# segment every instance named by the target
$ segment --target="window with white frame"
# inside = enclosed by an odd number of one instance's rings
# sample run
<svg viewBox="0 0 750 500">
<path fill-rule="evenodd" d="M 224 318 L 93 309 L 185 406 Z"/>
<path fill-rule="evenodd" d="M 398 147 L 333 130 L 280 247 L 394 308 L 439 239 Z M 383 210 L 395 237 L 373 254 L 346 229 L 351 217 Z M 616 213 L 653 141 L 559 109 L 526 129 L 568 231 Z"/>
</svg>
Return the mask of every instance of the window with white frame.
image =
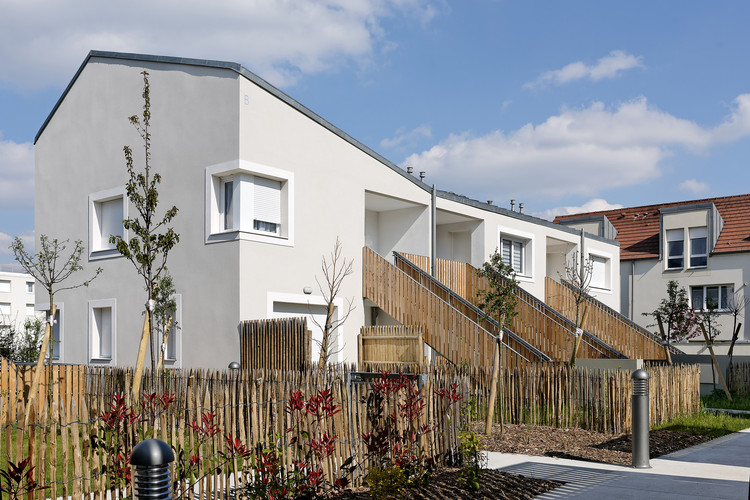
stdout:
<svg viewBox="0 0 750 500">
<path fill-rule="evenodd" d="M 264 241 L 287 245 L 293 245 L 293 202 L 294 178 L 293 173 L 244 161 L 239 161 L 206 168 L 207 182 L 207 241 L 220 241 L 230 239 L 243 239 Z"/>
<path fill-rule="evenodd" d="M 611 275 L 610 268 L 610 259 L 603 256 L 591 254 L 589 257 L 591 265 L 591 274 L 590 287 L 594 288 L 607 290 L 611 289 L 610 276 Z"/>
<path fill-rule="evenodd" d="M 684 266 L 684 232 L 682 228 L 678 229 L 672 229 L 666 231 L 667 264 L 666 269 L 682 269 Z"/>
<path fill-rule="evenodd" d="M 169 332 L 166 339 L 166 344 L 164 341 L 164 332 L 162 332 L 162 347 L 164 354 L 164 358 L 165 362 L 174 364 L 178 360 L 180 343 L 179 341 L 182 326 L 181 321 L 181 314 L 182 310 L 181 301 L 181 294 L 174 295 L 175 305 L 175 309 Z"/>
<path fill-rule="evenodd" d="M 35 317 L 36 313 L 34 304 L 26 304 L 26 316 L 29 317 Z"/>
<path fill-rule="evenodd" d="M 0 292 L 4 292 L 7 293 L 11 292 L 11 281 L 9 280 L 0 280 Z"/>
<path fill-rule="evenodd" d="M 689 240 L 690 268 L 707 267 L 707 227 L 695 227 L 693 228 L 689 228 Z"/>
<path fill-rule="evenodd" d="M 27 293 L 34 293 L 34 282 L 26 282 L 26 289 Z"/>
<path fill-rule="evenodd" d="M 108 299 L 104 300 L 89 301 L 89 333 L 90 359 L 93 361 L 110 361 L 114 359 L 114 350 L 116 335 L 116 304 L 115 299 Z"/>
<path fill-rule="evenodd" d="M 90 256 L 94 258 L 118 255 L 115 244 L 110 242 L 110 236 L 126 237 L 122 221 L 127 217 L 126 210 L 127 205 L 124 188 L 116 188 L 109 190 L 103 191 L 89 195 L 89 240 Z"/>
<path fill-rule="evenodd" d="M 525 261 L 524 254 L 524 242 L 507 238 L 503 238 L 501 241 L 501 254 L 503 263 L 511 267 L 518 274 L 524 274 L 524 265 Z"/>
<path fill-rule="evenodd" d="M 694 286 L 690 288 L 691 304 L 692 308 L 698 310 L 706 310 L 710 308 L 715 308 L 719 311 L 727 311 L 731 305 L 732 297 L 734 293 L 734 289 L 733 285 L 708 285 L 704 286 Z"/>
<path fill-rule="evenodd" d="M 10 317 L 11 313 L 11 304 L 9 303 L 4 302 L 0 302 L 0 316 L 3 316 Z"/>
</svg>

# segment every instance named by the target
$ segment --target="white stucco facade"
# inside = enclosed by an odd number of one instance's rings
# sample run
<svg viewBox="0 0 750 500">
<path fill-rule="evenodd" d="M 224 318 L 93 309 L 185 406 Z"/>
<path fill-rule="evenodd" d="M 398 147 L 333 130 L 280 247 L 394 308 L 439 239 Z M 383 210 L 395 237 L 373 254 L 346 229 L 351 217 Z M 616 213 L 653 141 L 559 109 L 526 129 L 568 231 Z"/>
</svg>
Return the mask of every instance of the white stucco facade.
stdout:
<svg viewBox="0 0 750 500">
<path fill-rule="evenodd" d="M 22 331 L 24 324 L 27 319 L 33 319 L 38 315 L 35 311 L 35 288 L 36 286 L 34 278 L 28 274 L 16 272 L 4 272 L 0 271 L 0 329 L 5 327 L 14 326 L 17 330 Z"/>
<path fill-rule="evenodd" d="M 336 312 L 342 313 L 346 299 L 353 299 L 356 308 L 339 331 L 337 360 L 355 361 L 358 329 L 371 320 L 362 297 L 361 249 L 366 245 L 388 259 L 393 251 L 425 255 L 432 253 L 432 189 L 239 66 L 224 63 L 92 52 L 40 132 L 36 144 L 36 233 L 87 241 L 86 274 L 101 266 L 105 272 L 87 288 L 63 292 L 57 297 L 64 306 L 63 362 L 114 365 L 133 365 L 143 320 L 144 286 L 132 265 L 96 239 L 96 228 L 118 216 L 133 216 L 133 206 L 116 203 L 127 180 L 122 149 L 125 144 L 132 146 L 137 166 L 142 165 L 142 142 L 126 118 L 141 111 L 142 70 L 150 72 L 152 112 L 152 165 L 164 178 L 160 188 L 160 212 L 173 205 L 180 209 L 173 225 L 181 240 L 170 255 L 168 265 L 180 298 L 176 358 L 169 366 L 223 368 L 239 357 L 239 323 L 244 320 L 301 315 L 319 318 L 322 300 L 316 283 L 323 255 L 328 255 L 339 238 L 345 259 L 354 261 L 354 273 L 345 280 Z M 436 198 L 436 256 L 481 265 L 505 238 L 515 240 L 522 254 L 521 286 L 543 300 L 545 275 L 557 278 L 580 245 L 580 233 L 551 223 L 440 191 Z M 608 257 L 608 269 L 620 269 L 617 242 L 587 235 L 584 251 Z M 619 308 L 619 273 L 613 272 L 596 296 L 612 308 Z"/>
</svg>

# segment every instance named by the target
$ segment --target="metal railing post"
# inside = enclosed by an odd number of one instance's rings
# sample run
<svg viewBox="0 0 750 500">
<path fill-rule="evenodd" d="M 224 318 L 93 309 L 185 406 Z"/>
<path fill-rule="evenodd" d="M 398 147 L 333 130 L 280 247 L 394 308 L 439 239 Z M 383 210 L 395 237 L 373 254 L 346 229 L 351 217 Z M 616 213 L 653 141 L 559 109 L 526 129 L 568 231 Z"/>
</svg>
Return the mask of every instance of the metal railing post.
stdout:
<svg viewBox="0 0 750 500">
<path fill-rule="evenodd" d="M 632 466 L 636 468 L 650 468 L 649 459 L 649 385 L 648 381 L 649 377 L 648 373 L 642 369 L 638 369 L 632 373 L 631 378 L 633 382 L 632 403 Z"/>
<path fill-rule="evenodd" d="M 130 463 L 133 469 L 133 497 L 137 500 L 173 500 L 170 464 L 175 460 L 174 454 L 168 444 L 158 439 L 145 439 L 134 447 L 130 457 Z"/>
</svg>

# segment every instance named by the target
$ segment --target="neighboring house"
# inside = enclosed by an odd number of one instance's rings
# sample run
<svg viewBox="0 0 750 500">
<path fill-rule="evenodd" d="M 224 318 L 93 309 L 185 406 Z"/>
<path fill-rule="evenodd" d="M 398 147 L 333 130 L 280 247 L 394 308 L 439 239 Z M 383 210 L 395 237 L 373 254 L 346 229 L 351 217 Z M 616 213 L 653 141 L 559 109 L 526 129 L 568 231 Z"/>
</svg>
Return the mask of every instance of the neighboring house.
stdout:
<svg viewBox="0 0 750 500">
<path fill-rule="evenodd" d="M 728 311 L 732 303 L 740 304 L 744 301 L 747 282 L 750 276 L 750 195 L 741 195 L 627 208 L 557 217 L 554 221 L 568 227 L 583 229 L 588 233 L 616 239 L 620 244 L 620 284 L 621 312 L 635 322 L 645 326 L 654 323 L 653 318 L 642 315 L 656 309 L 662 299 L 666 297 L 666 286 L 669 280 L 675 280 L 687 290 L 692 307 L 697 310 L 705 309 L 709 300 L 713 300 L 720 311 L 720 334 L 717 338 L 717 352 L 725 353 L 731 340 L 733 317 Z M 735 352 L 747 354 L 749 345 L 739 345 L 750 341 L 750 328 L 745 313 L 739 319 L 743 324 Z M 693 342 L 677 346 L 686 353 L 693 353 L 703 350 L 702 336 Z"/>
<path fill-rule="evenodd" d="M 152 165 L 164 178 L 159 188 L 161 209 L 174 205 L 180 209 L 173 226 L 181 236 L 167 263 L 176 286 L 178 328 L 168 349 L 167 366 L 223 368 L 239 357 L 239 324 L 244 320 L 296 316 L 325 318 L 325 306 L 315 281 L 321 278 L 321 261 L 339 237 L 345 258 L 354 260 L 354 274 L 344 280 L 335 312 L 342 315 L 346 299 L 354 299 L 355 309 L 337 334 L 338 361 L 355 361 L 357 356 L 357 334 L 363 325 L 393 322 L 363 297 L 362 256 L 365 245 L 390 260 L 394 251 L 440 257 L 481 265 L 497 247 L 516 270 L 522 287 L 543 300 L 546 276 L 558 279 L 579 248 L 580 232 L 547 221 L 433 188 L 395 165 L 238 64 L 222 62 L 91 51 L 36 136 L 35 215 L 37 233 L 86 241 L 85 273 L 101 266 L 105 272 L 88 287 L 58 293 L 61 362 L 132 366 L 135 361 L 145 299 L 143 284 L 132 266 L 107 242 L 110 233 L 128 237 L 120 221 L 135 214 L 124 193 L 127 176 L 122 149 L 127 144 L 134 150 L 136 166 L 142 165 L 142 142 L 126 118 L 142 110 L 142 70 L 150 73 L 152 113 Z M 619 250 L 616 241 L 588 234 L 584 251 L 600 259 L 595 296 L 614 309 L 619 308 Z M 311 323 L 314 339 L 321 335 Z M 41 309 L 45 296 L 36 296 Z"/>
<path fill-rule="evenodd" d="M 20 272 L 3 271 L 4 268 L 0 270 L 0 330 L 9 328 L 14 325 L 19 332 L 23 330 L 26 319 L 35 319 L 37 315 L 35 311 L 35 281 L 33 276 Z"/>
</svg>

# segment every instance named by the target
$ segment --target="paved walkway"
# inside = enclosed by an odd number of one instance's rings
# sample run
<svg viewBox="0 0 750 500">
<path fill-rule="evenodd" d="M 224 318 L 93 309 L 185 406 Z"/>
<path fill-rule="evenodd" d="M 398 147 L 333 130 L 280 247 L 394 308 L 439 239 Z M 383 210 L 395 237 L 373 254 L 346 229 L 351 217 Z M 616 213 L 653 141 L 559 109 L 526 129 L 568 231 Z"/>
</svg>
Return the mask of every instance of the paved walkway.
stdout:
<svg viewBox="0 0 750 500">
<path fill-rule="evenodd" d="M 488 452 L 488 467 L 526 476 L 564 481 L 564 486 L 537 497 L 539 499 L 569 498 L 605 500 L 626 499 L 749 499 L 750 461 L 750 429 L 748 429 L 655 459 L 650 460 L 651 469 L 637 469 L 629 467 L 556 458 Z"/>
</svg>

